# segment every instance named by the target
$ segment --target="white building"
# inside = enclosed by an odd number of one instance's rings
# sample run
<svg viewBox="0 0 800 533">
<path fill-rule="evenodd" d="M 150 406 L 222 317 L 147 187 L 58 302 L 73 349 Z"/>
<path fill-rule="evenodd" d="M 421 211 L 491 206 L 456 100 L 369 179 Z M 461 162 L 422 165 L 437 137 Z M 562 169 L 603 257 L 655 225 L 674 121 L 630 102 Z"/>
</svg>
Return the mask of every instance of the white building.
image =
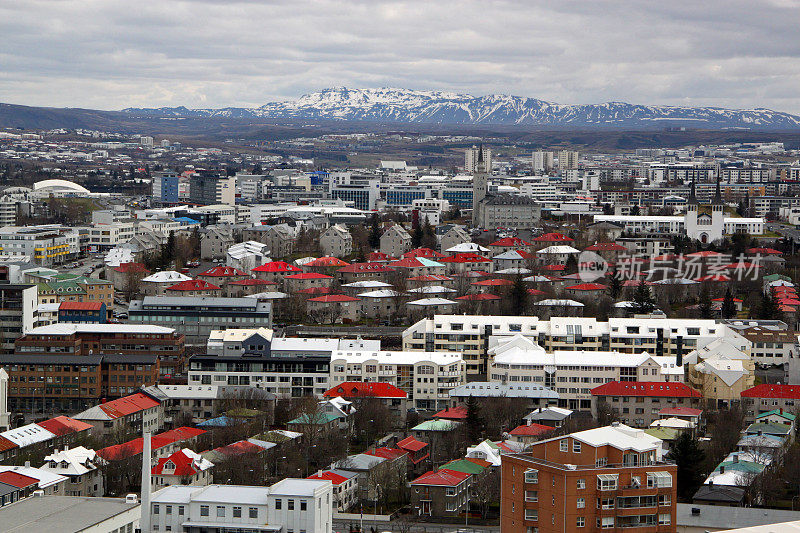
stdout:
<svg viewBox="0 0 800 533">
<path fill-rule="evenodd" d="M 67 477 L 69 479 L 65 493 L 66 496 L 83 496 L 100 497 L 104 495 L 104 478 L 100 467 L 102 460 L 93 450 L 80 446 L 72 449 L 56 450 L 44 458 L 44 463 L 40 468 L 51 473 Z"/>
<path fill-rule="evenodd" d="M 465 172 L 469 173 L 473 173 L 477 171 L 477 166 L 479 153 L 482 152 L 482 158 L 485 163 L 485 167 L 487 171 L 491 171 L 492 165 L 492 153 L 491 148 L 482 146 L 473 146 L 472 148 L 465 151 Z"/>
<path fill-rule="evenodd" d="M 150 506 L 151 531 L 180 531 L 196 533 L 203 531 L 225 531 L 230 533 L 259 532 L 288 533 L 332 533 L 333 507 L 331 482 L 323 480 L 285 479 L 268 487 L 221 485 L 211 485 L 204 487 L 175 485 L 167 487 L 153 494 Z"/>
<path fill-rule="evenodd" d="M 5 431 L 9 429 L 10 425 L 10 413 L 8 410 L 8 381 L 9 377 L 6 371 L 2 368 L 0 368 L 0 431 Z"/>
<path fill-rule="evenodd" d="M 532 153 L 532 160 L 533 170 L 536 172 L 550 172 L 554 167 L 554 156 L 553 152 L 545 151 L 537 151 Z"/>
<path fill-rule="evenodd" d="M 460 353 L 452 352 L 412 352 L 404 351 L 340 350 L 333 354 L 331 360 L 330 381 L 332 385 L 352 381 L 383 382 L 389 383 L 405 391 L 415 408 L 425 410 L 438 410 L 447 408 L 451 390 L 466 382 L 466 366 Z"/>
<path fill-rule="evenodd" d="M 77 229 L 55 225 L 43 225 L 22 227 L 14 226 L 0 227 L 0 249 L 6 254 L 18 254 L 30 256 L 36 265 L 47 266 L 64 263 L 77 255 L 80 251 L 79 233 Z"/>
</svg>

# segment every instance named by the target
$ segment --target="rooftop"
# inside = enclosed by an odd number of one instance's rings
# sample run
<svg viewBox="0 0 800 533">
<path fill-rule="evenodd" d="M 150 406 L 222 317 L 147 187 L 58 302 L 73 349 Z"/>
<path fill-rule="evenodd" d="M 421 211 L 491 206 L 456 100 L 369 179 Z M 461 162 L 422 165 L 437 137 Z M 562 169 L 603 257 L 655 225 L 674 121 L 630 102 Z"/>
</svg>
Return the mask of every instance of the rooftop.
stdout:
<svg viewBox="0 0 800 533">
<path fill-rule="evenodd" d="M 124 499 L 92 497 L 58 496 L 49 495 L 42 498 L 27 498 L 10 505 L 0 508 L 0 522 L 5 533 L 52 533 L 58 531 L 82 531 L 129 510 L 139 507 L 139 504 L 126 503 Z M 131 515 L 131 521 L 138 517 L 138 512 L 136 516 Z"/>
</svg>

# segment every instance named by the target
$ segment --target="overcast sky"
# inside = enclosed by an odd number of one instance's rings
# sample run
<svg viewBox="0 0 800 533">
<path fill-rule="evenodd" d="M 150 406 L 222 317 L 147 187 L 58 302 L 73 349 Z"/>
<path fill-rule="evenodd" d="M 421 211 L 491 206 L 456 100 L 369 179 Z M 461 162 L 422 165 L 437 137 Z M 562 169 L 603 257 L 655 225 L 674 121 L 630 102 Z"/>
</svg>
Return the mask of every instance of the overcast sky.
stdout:
<svg viewBox="0 0 800 533">
<path fill-rule="evenodd" d="M 647 104 L 709 105 L 743 108 L 766 107 L 800 114 L 800 0 L 721 0 L 461 1 L 430 0 L 398 2 L 334 0 L 311 1 L 37 0 L 0 0 L 0 102 L 45 106 L 62 106 L 110 109 L 184 105 L 188 107 L 257 106 L 273 100 L 285 100 L 326 87 L 398 87 L 447 90 L 476 94 L 502 93 L 529 96 L 565 104 L 619 101 Z"/>
</svg>

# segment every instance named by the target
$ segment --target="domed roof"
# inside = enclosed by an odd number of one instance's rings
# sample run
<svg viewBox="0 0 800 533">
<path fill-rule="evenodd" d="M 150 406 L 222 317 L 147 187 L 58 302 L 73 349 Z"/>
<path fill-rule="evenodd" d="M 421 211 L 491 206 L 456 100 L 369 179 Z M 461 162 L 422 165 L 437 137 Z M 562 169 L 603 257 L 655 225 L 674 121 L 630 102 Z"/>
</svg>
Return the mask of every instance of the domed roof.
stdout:
<svg viewBox="0 0 800 533">
<path fill-rule="evenodd" d="M 33 188 L 36 191 L 51 189 L 56 190 L 69 191 L 88 194 L 91 192 L 84 187 L 75 183 L 66 180 L 58 179 L 49 179 L 34 183 Z"/>
</svg>

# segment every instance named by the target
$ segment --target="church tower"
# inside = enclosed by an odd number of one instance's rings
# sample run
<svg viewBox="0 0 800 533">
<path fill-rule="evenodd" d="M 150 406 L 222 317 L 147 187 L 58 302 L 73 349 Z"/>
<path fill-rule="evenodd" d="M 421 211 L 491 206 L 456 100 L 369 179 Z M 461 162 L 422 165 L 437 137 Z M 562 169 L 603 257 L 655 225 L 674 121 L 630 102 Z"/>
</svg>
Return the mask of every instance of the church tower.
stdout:
<svg viewBox="0 0 800 533">
<path fill-rule="evenodd" d="M 478 150 L 474 173 L 473 174 L 472 223 L 473 227 L 478 227 L 481 220 L 482 203 L 487 194 L 488 184 L 488 171 L 487 164 L 483 156 L 483 148 L 481 144 Z"/>
<path fill-rule="evenodd" d="M 723 238 L 724 234 L 724 203 L 721 194 L 720 174 L 717 175 L 715 194 L 713 199 L 711 208 L 712 212 L 712 236 L 714 240 Z"/>
</svg>

